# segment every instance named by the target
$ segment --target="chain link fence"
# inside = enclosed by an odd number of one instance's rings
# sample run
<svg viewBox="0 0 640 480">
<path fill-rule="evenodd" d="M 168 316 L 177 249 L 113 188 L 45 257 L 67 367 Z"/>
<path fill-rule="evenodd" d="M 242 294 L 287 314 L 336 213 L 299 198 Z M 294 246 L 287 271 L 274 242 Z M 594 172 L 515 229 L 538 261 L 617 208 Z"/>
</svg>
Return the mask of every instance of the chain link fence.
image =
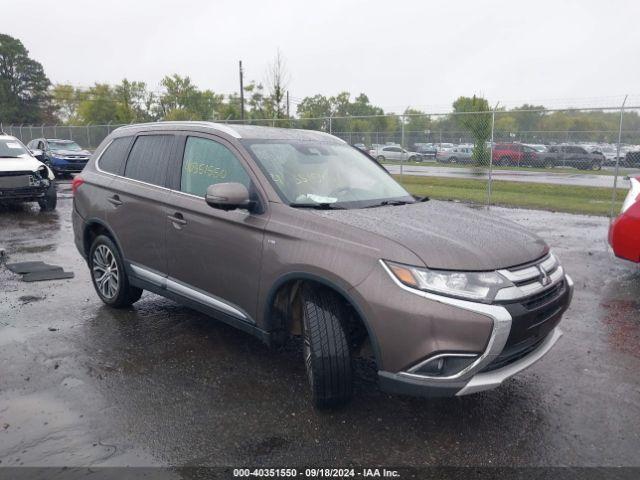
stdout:
<svg viewBox="0 0 640 480">
<path fill-rule="evenodd" d="M 414 193 L 439 198 L 491 205 L 509 205 L 600 214 L 614 214 L 623 196 L 615 190 L 628 186 L 626 175 L 640 173 L 640 97 L 616 106 L 563 109 L 504 109 L 497 105 L 492 109 L 477 111 L 364 116 L 337 116 L 309 118 L 264 119 L 224 122 L 231 124 L 244 124 L 318 130 L 332 134 L 372 155 Z M 121 125 L 5 125 L 2 130 L 26 143 L 35 138 L 61 138 L 73 140 L 89 150 L 95 149 L 110 133 Z"/>
</svg>

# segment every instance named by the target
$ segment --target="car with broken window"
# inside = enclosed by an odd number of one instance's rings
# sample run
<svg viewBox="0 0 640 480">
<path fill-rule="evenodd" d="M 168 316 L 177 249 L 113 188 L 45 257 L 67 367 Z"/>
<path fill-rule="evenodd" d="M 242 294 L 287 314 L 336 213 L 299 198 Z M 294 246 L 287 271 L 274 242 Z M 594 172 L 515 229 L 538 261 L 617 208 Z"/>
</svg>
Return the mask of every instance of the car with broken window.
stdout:
<svg viewBox="0 0 640 480">
<path fill-rule="evenodd" d="M 104 303 L 114 308 L 131 307 L 145 290 L 176 300 L 257 337 L 270 345 L 280 345 L 299 337 L 314 406 L 325 408 L 347 402 L 353 393 L 354 359 L 360 355 L 374 360 L 382 390 L 396 393 L 429 396 L 465 395 L 493 388 L 545 356 L 562 335 L 559 323 L 572 298 L 573 282 L 545 241 L 522 227 L 487 212 L 462 205 L 413 196 L 373 159 L 336 137 L 321 132 L 205 122 L 162 122 L 122 127 L 109 134 L 81 174 L 74 178 L 73 223 L 75 244 L 87 263 L 96 292 Z"/>
<path fill-rule="evenodd" d="M 50 168 L 32 156 L 29 150 L 17 138 L 0 133 L 0 204 L 12 203 L 36 202 L 42 211 L 50 211 L 55 209 L 57 204 L 57 194 L 54 175 Z"/>
</svg>

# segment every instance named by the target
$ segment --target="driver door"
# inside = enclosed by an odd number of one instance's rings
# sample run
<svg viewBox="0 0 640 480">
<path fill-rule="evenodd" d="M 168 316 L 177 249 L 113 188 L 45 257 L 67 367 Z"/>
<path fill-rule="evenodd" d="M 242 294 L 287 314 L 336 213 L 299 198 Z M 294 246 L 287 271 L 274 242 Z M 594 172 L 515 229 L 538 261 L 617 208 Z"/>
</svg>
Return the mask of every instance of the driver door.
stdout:
<svg viewBox="0 0 640 480">
<path fill-rule="evenodd" d="M 193 133 L 186 137 L 184 153 L 170 198 L 167 219 L 167 235 L 168 279 L 167 288 L 203 305 L 240 320 L 252 323 L 256 315 L 259 282 L 262 257 L 264 231 L 267 221 L 267 213 L 252 213 L 243 209 L 225 211 L 211 207 L 203 200 L 208 185 L 227 182 L 238 182 L 246 186 L 256 201 L 262 202 L 256 190 L 256 184 L 239 153 L 232 145 L 217 136 Z"/>
</svg>

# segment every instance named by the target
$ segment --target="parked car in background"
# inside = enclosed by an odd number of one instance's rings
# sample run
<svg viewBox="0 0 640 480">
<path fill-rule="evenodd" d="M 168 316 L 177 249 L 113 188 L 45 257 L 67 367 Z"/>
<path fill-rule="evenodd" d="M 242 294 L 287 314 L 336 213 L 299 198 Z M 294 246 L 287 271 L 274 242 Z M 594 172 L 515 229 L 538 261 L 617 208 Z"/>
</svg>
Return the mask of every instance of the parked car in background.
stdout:
<svg viewBox="0 0 640 480">
<path fill-rule="evenodd" d="M 418 161 L 421 155 L 416 152 L 408 151 L 397 145 L 389 145 L 370 152 L 372 156 L 376 158 L 379 162 L 388 161 Z"/>
<path fill-rule="evenodd" d="M 616 256 L 628 260 L 636 262 L 640 262 L 640 177 L 630 178 L 631 186 L 622 207 L 621 213 L 612 223 L 609 230 L 609 242 Z"/>
<path fill-rule="evenodd" d="M 575 145 L 557 145 L 549 147 L 549 152 L 557 154 L 555 160 L 557 166 L 567 166 L 576 168 L 582 170 L 601 170 L 604 160 L 604 155 L 601 153 L 590 153 L 583 147 Z"/>
<path fill-rule="evenodd" d="M 80 172 L 84 167 L 91 156 L 90 152 L 84 149 L 72 140 L 37 138 L 30 141 L 27 145 L 31 152 L 44 163 L 50 167 L 56 175 L 61 175 Z"/>
<path fill-rule="evenodd" d="M 86 262 L 98 297 L 109 307 L 124 308 L 139 300 L 144 289 L 177 300 L 255 336 L 270 345 L 284 345 L 291 336 L 302 336 L 302 356 L 315 406 L 329 407 L 348 402 L 353 390 L 353 357 L 372 351 L 382 390 L 411 395 L 460 396 L 498 387 L 502 382 L 541 359 L 562 335 L 558 325 L 571 300 L 574 284 L 544 240 L 515 223 L 468 206 L 413 197 L 382 166 L 336 137 L 320 132 L 204 122 L 161 122 L 119 128 L 103 141 L 84 171 L 74 179 L 73 220 L 75 244 Z"/>
<path fill-rule="evenodd" d="M 55 209 L 57 204 L 57 195 L 53 172 L 44 164 L 32 156 L 29 151 L 16 137 L 0 134 L 0 203 L 12 203 L 37 202 L 42 211 L 50 211 Z"/>
<path fill-rule="evenodd" d="M 451 163 L 468 164 L 472 163 L 472 158 L 473 148 L 465 146 L 461 146 L 448 149 L 444 149 L 437 152 L 436 157 L 436 161 L 440 163 Z"/>
<path fill-rule="evenodd" d="M 435 159 L 438 150 L 436 146 L 430 143 L 416 143 L 414 146 L 417 153 L 424 159 Z"/>
<path fill-rule="evenodd" d="M 556 164 L 557 154 L 550 152 L 545 145 L 522 145 L 522 154 L 520 162 L 520 166 L 525 166 L 541 168 L 553 168 Z"/>
<path fill-rule="evenodd" d="M 354 146 L 354 147 L 359 149 L 363 151 L 367 151 L 369 150 L 365 144 L 361 143 L 357 143 L 352 145 Z"/>
<path fill-rule="evenodd" d="M 524 145 L 519 143 L 495 143 L 493 151 L 493 163 L 497 166 L 520 166 L 523 162 L 524 154 L 525 152 Z"/>
<path fill-rule="evenodd" d="M 623 160 L 620 164 L 626 167 L 635 168 L 640 168 L 640 150 L 636 151 L 631 151 L 627 152 Z"/>
</svg>

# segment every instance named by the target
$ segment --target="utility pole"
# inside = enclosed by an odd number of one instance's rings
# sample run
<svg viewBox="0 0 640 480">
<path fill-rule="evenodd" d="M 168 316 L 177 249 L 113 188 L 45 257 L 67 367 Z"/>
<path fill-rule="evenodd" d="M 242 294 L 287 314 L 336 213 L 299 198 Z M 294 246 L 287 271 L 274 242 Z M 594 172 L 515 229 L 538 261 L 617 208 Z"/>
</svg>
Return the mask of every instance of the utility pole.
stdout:
<svg viewBox="0 0 640 480">
<path fill-rule="evenodd" d="M 289 118 L 290 110 L 289 93 L 288 89 L 286 92 L 286 112 L 287 118 Z"/>
<path fill-rule="evenodd" d="M 240 88 L 241 120 L 244 121 L 244 100 L 243 79 L 243 73 L 242 62 L 240 59 L 239 64 L 239 74 Z"/>
</svg>

